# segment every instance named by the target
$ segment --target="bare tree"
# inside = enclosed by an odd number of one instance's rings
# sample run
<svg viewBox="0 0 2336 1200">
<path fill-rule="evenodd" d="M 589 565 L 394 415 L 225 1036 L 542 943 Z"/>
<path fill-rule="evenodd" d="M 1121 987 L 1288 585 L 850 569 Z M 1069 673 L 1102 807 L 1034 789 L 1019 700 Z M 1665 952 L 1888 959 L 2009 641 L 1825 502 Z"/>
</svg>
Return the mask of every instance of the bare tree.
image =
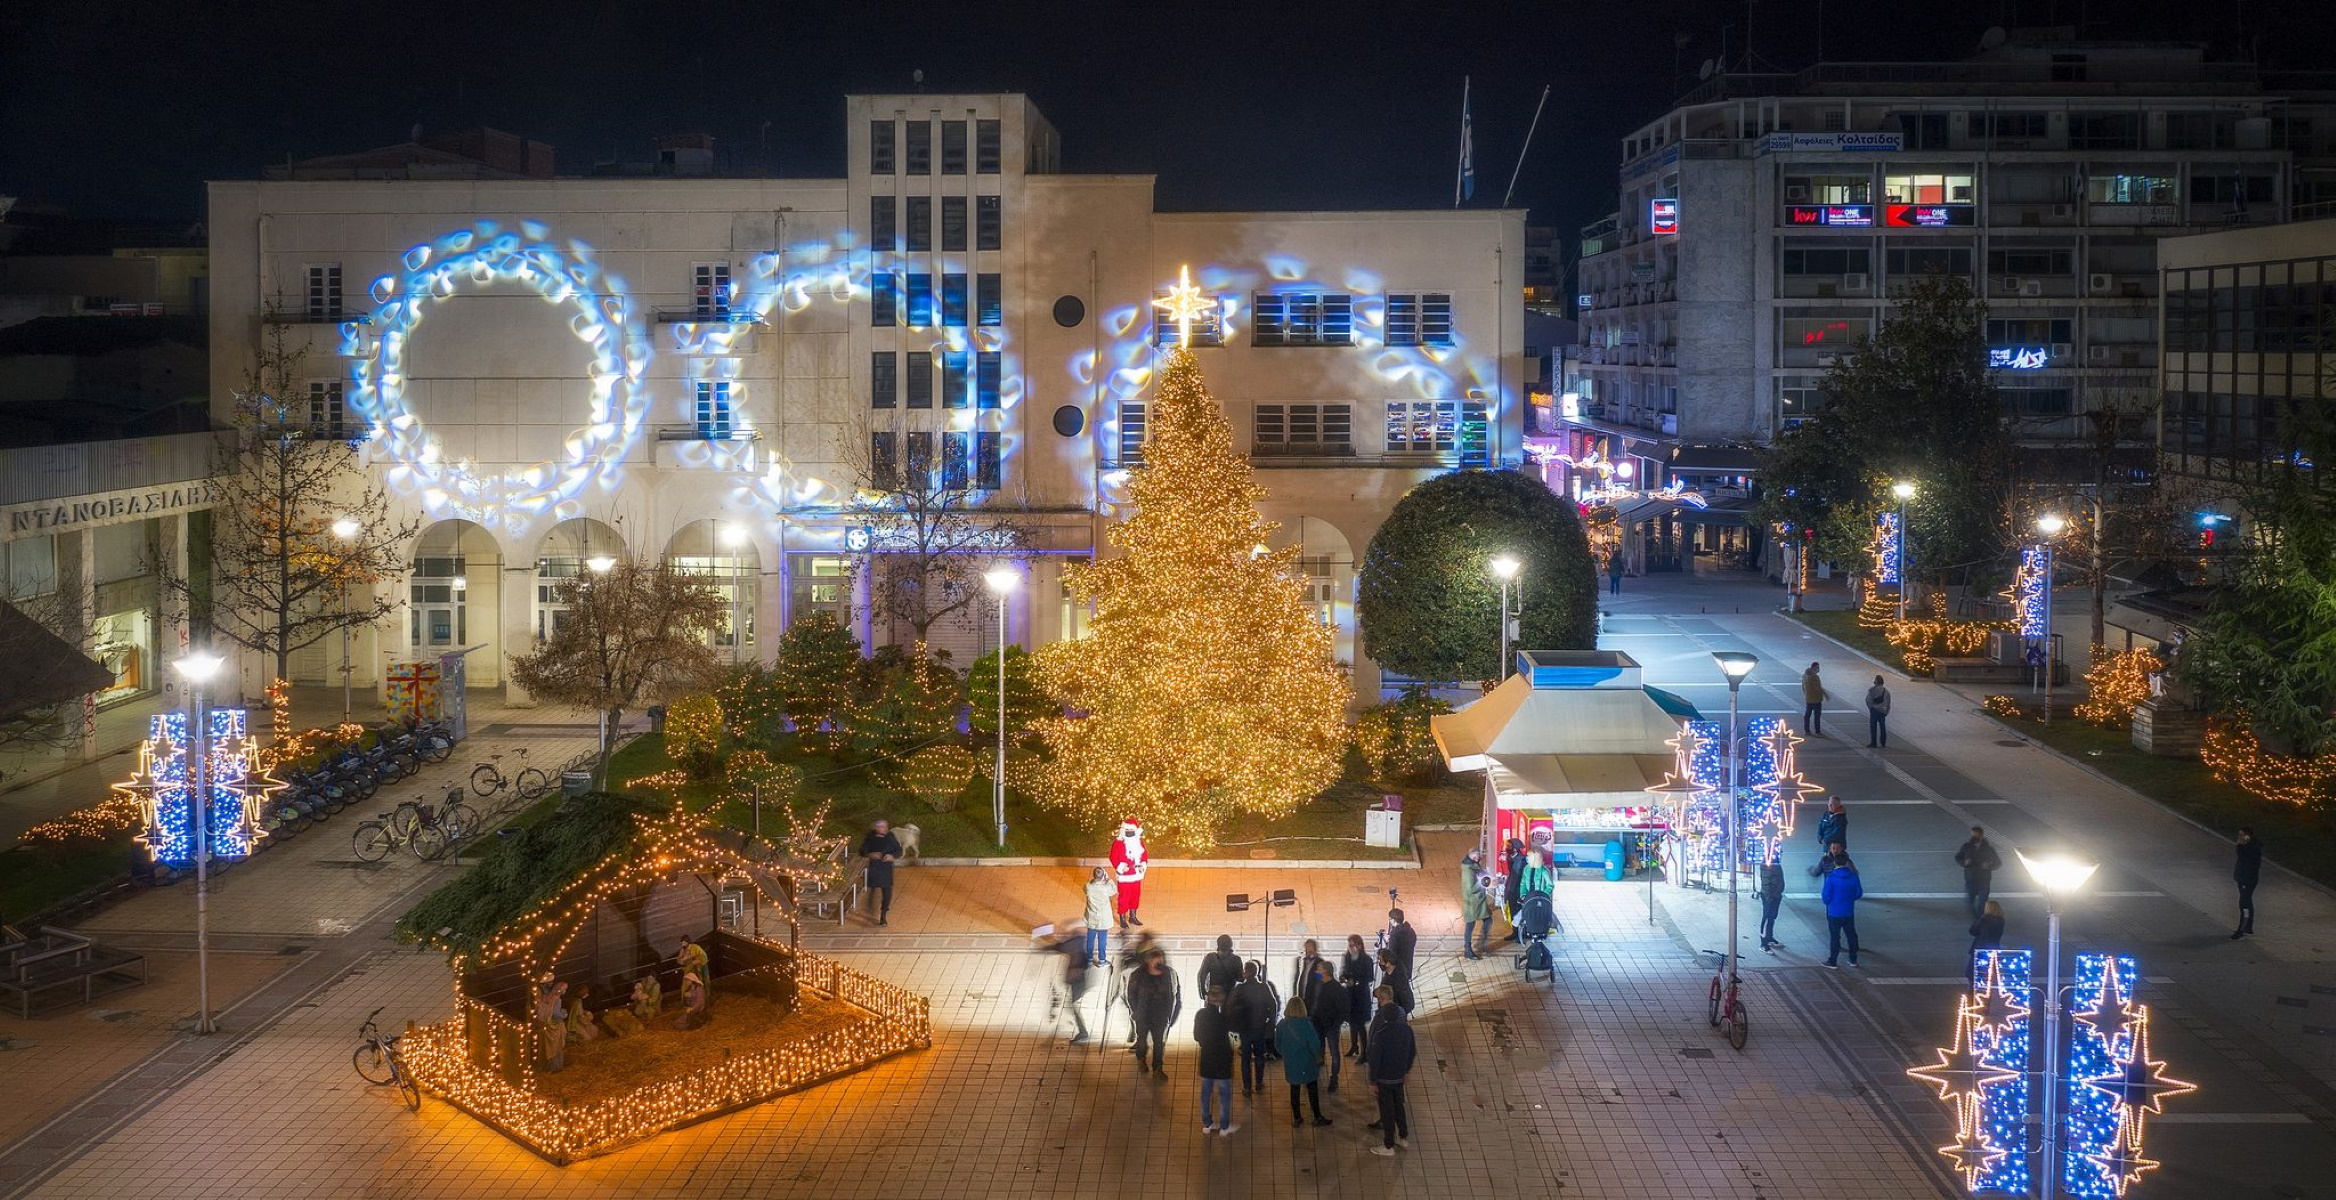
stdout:
<svg viewBox="0 0 2336 1200">
<path fill-rule="evenodd" d="M 209 571 L 162 563 L 161 581 L 212 634 L 273 660 L 274 678 L 288 678 L 291 654 L 342 632 L 376 624 L 394 613 L 397 602 L 371 586 L 398 573 L 419 523 L 391 521 L 387 492 L 365 476 L 356 463 L 355 446 L 365 430 L 351 425 L 329 393 L 314 412 L 301 369 L 307 349 L 286 350 L 284 326 L 275 325 L 242 390 L 236 392 L 234 424 L 217 435 L 212 468 L 220 499 L 213 510 Z"/>
<path fill-rule="evenodd" d="M 704 577 L 677 571 L 668 564 L 619 561 L 604 573 L 585 573 L 561 580 L 554 600 L 565 607 L 548 638 L 511 662 L 511 678 L 543 700 L 603 716 L 597 774 L 604 785 L 612 734 L 624 712 L 653 697 L 674 697 L 717 687 L 725 664 L 707 638 L 726 616 L 726 603 Z"/>
<path fill-rule="evenodd" d="M 982 489 L 971 434 L 879 429 L 868 426 L 853 451 L 858 484 L 845 515 L 869 530 L 871 552 L 861 570 L 868 571 L 871 609 L 890 626 L 907 625 L 917 643 L 927 642 L 934 625 L 973 606 L 984 594 L 981 573 L 998 558 L 1010 556 L 1032 543 L 1023 505 L 1009 502 L 997 488 Z"/>
</svg>

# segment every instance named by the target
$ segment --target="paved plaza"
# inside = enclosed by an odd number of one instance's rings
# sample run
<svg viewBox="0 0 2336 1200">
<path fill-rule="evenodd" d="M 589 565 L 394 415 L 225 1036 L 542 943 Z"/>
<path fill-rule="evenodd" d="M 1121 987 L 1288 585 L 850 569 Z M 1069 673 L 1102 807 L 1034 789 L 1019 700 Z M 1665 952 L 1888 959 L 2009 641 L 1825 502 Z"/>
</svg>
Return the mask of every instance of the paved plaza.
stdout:
<svg viewBox="0 0 2336 1200">
<path fill-rule="evenodd" d="M 1225 915 L 1225 894 L 1291 886 L 1300 904 L 1275 913 L 1271 962 L 1281 977 L 1302 936 L 1334 942 L 1381 926 L 1391 887 L 1422 934 L 1413 1146 L 1389 1161 L 1366 1154 L 1370 1093 L 1351 1075 L 1327 1105 L 1333 1127 L 1291 1129 L 1281 1086 L 1245 1102 L 1230 1140 L 1201 1136 L 1188 1019 L 1172 1031 L 1166 1080 L 1139 1074 L 1121 1048 L 1123 1013 L 1100 1043 L 1069 1046 L 1067 1019 L 1048 1019 L 1056 959 L 1031 952 L 1030 928 L 1074 915 L 1082 872 L 1063 866 L 905 869 L 891 926 L 809 924 L 805 946 L 932 997 L 935 1045 L 831 1084 L 567 1168 L 552 1167 L 432 1097 L 417 1115 L 349 1070 L 356 1025 L 378 1005 L 388 1020 L 439 1021 L 452 1007 L 446 963 L 387 940 L 387 923 L 453 866 L 349 867 L 345 836 L 316 831 L 224 877 L 215 901 L 214 987 L 230 998 L 220 1036 L 193 1039 L 188 889 L 161 889 L 107 909 L 84 928 L 153 955 L 155 982 L 83 1010 L 29 1022 L 0 1017 L 0 1073 L 18 1104 L 0 1118 L 0 1196 L 107 1197 L 129 1195 L 1254 1196 L 1893 1197 L 1955 1194 L 1941 1157 L 1947 1110 L 1902 1072 L 1944 1037 L 1966 937 L 1951 849 L 1969 823 L 1987 824 L 2001 848 L 2073 847 L 2106 863 L 2067 918 L 2070 946 L 2139 952 L 2160 1055 L 2201 1088 L 2153 1123 L 2149 1155 L 2166 1163 L 2134 1196 L 2336 1197 L 2336 1031 L 2336 898 L 2281 871 L 2266 872 L 2259 939 L 2229 943 L 2228 843 L 2002 731 L 1959 692 L 1897 680 L 1891 749 L 1869 752 L 1849 701 L 1874 668 L 1768 611 L 1776 594 L 1753 587 L 1633 584 L 1611 607 L 1607 639 L 1712 716 L 1726 711 L 1708 650 L 1749 648 L 1764 660 L 1744 696 L 1747 712 L 1797 712 L 1798 669 L 1821 659 L 1837 700 L 1832 737 L 1803 747 L 1803 770 L 1851 801 L 1853 844 L 1869 890 L 1859 971 L 1822 969 L 1823 920 L 1813 898 L 1788 902 L 1781 953 L 1746 960 L 1752 1041 L 1734 1052 L 1703 1020 L 1709 958 L 1725 939 L 1722 897 L 1581 874 L 1560 885 L 1557 979 L 1527 984 L 1507 959 L 1461 960 L 1455 863 L 1471 832 L 1424 832 L 1422 869 L 1156 868 L 1144 910 L 1186 981 L 1219 931 L 1264 955 L 1261 914 Z M 498 719 L 437 772 L 452 773 L 509 744 L 564 757 L 587 736 L 543 715 Z M 1999 877 L 2017 945 L 2041 940 L 2042 904 L 2012 869 Z"/>
</svg>

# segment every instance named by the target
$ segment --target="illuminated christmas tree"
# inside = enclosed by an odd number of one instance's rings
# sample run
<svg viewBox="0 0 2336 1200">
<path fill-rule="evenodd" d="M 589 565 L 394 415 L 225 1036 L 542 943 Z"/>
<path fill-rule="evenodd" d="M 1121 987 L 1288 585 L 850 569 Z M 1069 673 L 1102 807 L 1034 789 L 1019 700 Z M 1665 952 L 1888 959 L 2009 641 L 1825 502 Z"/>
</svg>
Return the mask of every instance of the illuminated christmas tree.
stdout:
<svg viewBox="0 0 2336 1200">
<path fill-rule="evenodd" d="M 1271 527 L 1256 509 L 1263 496 L 1189 350 L 1172 351 L 1154 397 L 1150 440 L 1131 484 L 1135 514 L 1109 534 L 1119 555 L 1070 574 L 1073 595 L 1096 606 L 1091 637 L 1047 646 L 1038 656 L 1039 683 L 1069 715 L 1040 720 L 1036 728 L 1051 754 L 1033 772 L 1032 789 L 1043 803 L 1066 810 L 1094 829 L 1134 818 L 1154 837 L 1190 848 L 1209 846 L 1222 823 L 1236 814 L 1286 815 L 1337 779 L 1350 689 L 1333 657 L 1332 633 L 1305 604 L 1295 565 L 1298 549 L 1264 550 Z"/>
</svg>

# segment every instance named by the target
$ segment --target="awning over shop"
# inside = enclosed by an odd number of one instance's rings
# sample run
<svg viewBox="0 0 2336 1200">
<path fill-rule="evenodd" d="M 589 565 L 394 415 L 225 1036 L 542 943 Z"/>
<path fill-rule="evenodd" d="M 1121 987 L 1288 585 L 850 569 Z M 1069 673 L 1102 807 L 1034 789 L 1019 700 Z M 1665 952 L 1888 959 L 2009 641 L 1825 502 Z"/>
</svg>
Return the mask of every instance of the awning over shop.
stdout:
<svg viewBox="0 0 2336 1200">
<path fill-rule="evenodd" d="M 12 719 L 44 706 L 77 699 L 110 686 L 115 680 L 112 672 L 10 604 L 0 603 L 0 649 L 11 669 L 0 673 L 0 720 Z"/>
<path fill-rule="evenodd" d="M 1646 789 L 1661 784 L 1674 762 L 1673 754 L 1667 748 L 1660 754 L 1547 755 L 1492 755 L 1486 769 L 1499 809 L 1647 807 L 1657 801 Z"/>
</svg>

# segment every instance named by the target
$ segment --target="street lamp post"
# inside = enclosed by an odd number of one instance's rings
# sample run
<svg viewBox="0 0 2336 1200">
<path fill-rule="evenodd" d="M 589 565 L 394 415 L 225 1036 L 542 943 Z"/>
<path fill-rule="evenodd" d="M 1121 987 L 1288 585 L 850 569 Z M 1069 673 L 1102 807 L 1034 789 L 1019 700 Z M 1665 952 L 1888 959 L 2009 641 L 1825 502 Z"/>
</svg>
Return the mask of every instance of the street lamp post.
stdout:
<svg viewBox="0 0 2336 1200">
<path fill-rule="evenodd" d="M 1521 582 L 1517 582 L 1522 563 L 1513 556 L 1502 554 L 1493 558 L 1489 565 L 1500 585 L 1499 616 L 1499 658 L 1496 681 L 1505 681 L 1509 674 L 1510 664 L 1511 611 L 1510 600 L 1512 582 L 1517 583 L 1518 607 L 1521 613 Z"/>
<path fill-rule="evenodd" d="M 2058 975 L 2062 897 L 2074 894 L 2095 871 L 2098 864 L 2062 855 L 2031 859 L 2025 852 L 2017 854 L 2025 868 L 2046 893 L 2048 910 L 2047 969 L 2043 998 L 2045 1062 L 2042 1082 L 2041 1152 L 2039 1156 L 2042 1200 L 2052 1200 L 2056 1191 L 2057 1094 L 2059 1079 L 2059 1027 L 2061 1006 Z"/>
<path fill-rule="evenodd" d="M 209 999 L 207 917 L 208 863 L 211 856 L 208 822 L 211 784 L 209 722 L 206 686 L 216 675 L 225 661 L 218 655 L 198 650 L 176 661 L 175 668 L 188 682 L 190 691 L 188 738 L 186 748 L 188 786 L 192 809 L 196 879 L 196 929 L 198 964 L 198 1014 L 196 1032 L 204 1036 L 216 1031 Z"/>
<path fill-rule="evenodd" d="M 341 670 L 344 684 L 344 724 L 352 719 L 352 694 L 351 631 L 348 619 L 348 551 L 344 550 L 338 571 L 340 591 L 341 621 Z M 350 545 L 362 530 L 362 524 L 352 517 L 342 516 L 331 524 L 331 533 L 345 546 Z"/>
<path fill-rule="evenodd" d="M 1901 480 L 1893 484 L 1892 491 L 1898 502 L 1898 523 L 1897 569 L 1899 588 L 1898 619 L 1902 622 L 1906 621 L 1909 589 L 1911 585 L 1910 562 L 1911 534 L 1907 516 L 1907 503 L 1917 492 L 1916 485 L 1910 481 Z"/>
<path fill-rule="evenodd" d="M 2051 719 L 2054 678 L 2052 603 L 2056 554 L 2056 538 L 2066 527 L 2065 519 L 2056 514 L 2048 513 L 2038 518 L 2035 526 L 2042 536 L 2043 577 L 2040 599 L 2043 612 L 2041 643 L 2042 647 L 2043 698 L 2042 723 L 2049 724 Z"/>
<path fill-rule="evenodd" d="M 1018 585 L 1019 576 L 1012 567 L 1001 564 L 985 572 L 984 580 L 997 602 L 999 625 L 997 656 L 997 711 L 996 748 L 993 775 L 993 810 L 998 846 L 1002 849 L 1006 846 L 1007 829 L 1005 809 L 1006 727 L 1006 691 L 1007 599 Z"/>
<path fill-rule="evenodd" d="M 727 551 L 731 578 L 730 599 L 730 630 L 733 665 L 737 665 L 742 659 L 743 631 L 740 613 L 744 577 L 740 552 L 748 537 L 746 529 L 735 523 L 724 523 L 717 534 L 720 543 Z"/>
<path fill-rule="evenodd" d="M 1757 656 L 1741 651 L 1719 651 L 1712 655 L 1726 677 L 1729 688 L 1729 728 L 1727 748 L 1727 793 L 1726 824 L 1728 871 L 1728 912 L 1726 962 L 1731 993 L 1737 983 L 1738 969 L 1740 841 L 1740 798 L 1738 792 L 1738 744 L 1740 685 L 1757 664 Z"/>
</svg>

